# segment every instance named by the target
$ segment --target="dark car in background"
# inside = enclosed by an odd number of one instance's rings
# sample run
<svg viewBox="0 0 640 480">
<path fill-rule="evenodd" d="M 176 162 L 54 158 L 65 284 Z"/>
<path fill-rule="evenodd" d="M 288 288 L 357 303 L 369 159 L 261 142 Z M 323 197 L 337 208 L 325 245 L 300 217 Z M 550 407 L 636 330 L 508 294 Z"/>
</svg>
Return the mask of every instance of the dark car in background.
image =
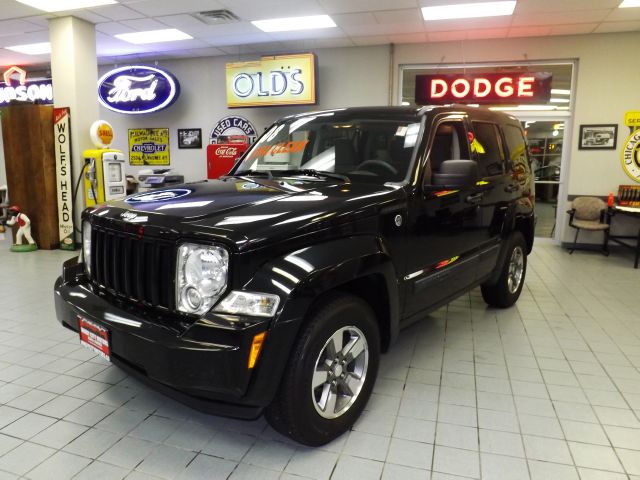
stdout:
<svg viewBox="0 0 640 480">
<path fill-rule="evenodd" d="M 426 108 L 396 107 L 350 108 L 289 116 L 271 125 L 226 177 L 139 194 L 84 211 L 82 257 L 67 261 L 55 286 L 57 316 L 64 326 L 79 333 L 82 342 L 107 359 L 174 398 L 207 412 L 250 419 L 263 413 L 275 429 L 306 445 L 322 445 L 349 429 L 365 407 L 375 381 L 381 353 L 392 347 L 400 329 L 479 285 L 488 305 L 509 308 L 520 296 L 534 237 L 534 192 L 525 139 L 519 121 L 505 114 L 460 106 Z"/>
</svg>

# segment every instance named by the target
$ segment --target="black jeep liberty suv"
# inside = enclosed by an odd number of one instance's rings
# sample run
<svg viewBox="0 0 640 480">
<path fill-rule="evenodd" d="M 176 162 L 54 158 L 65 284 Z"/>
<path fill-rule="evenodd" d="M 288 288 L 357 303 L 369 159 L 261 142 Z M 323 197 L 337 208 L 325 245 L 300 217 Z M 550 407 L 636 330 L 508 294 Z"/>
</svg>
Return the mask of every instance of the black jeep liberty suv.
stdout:
<svg viewBox="0 0 640 480">
<path fill-rule="evenodd" d="M 87 209 L 83 214 L 83 245 L 81 258 L 67 261 L 55 286 L 57 316 L 64 326 L 79 333 L 81 341 L 124 370 L 194 408 L 221 415 L 250 419 L 263 413 L 275 429 L 306 445 L 323 445 L 348 430 L 365 407 L 376 379 L 380 355 L 395 342 L 399 329 L 479 285 L 486 303 L 496 307 L 511 307 L 521 293 L 534 236 L 534 192 L 525 138 L 518 120 L 501 113 L 456 105 L 444 107 L 394 107 L 350 108 L 288 116 L 272 125 L 224 178 L 151 191 Z"/>
</svg>

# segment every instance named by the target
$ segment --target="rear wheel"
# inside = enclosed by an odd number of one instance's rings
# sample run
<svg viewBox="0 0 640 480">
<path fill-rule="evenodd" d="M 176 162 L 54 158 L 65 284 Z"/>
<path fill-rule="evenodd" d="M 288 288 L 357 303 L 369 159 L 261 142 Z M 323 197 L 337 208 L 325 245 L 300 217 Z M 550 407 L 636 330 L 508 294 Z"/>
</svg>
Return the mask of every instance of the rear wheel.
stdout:
<svg viewBox="0 0 640 480">
<path fill-rule="evenodd" d="M 349 429 L 361 413 L 371 393 L 377 373 L 380 353 L 380 340 L 378 326 L 375 315 L 370 306 L 358 297 L 345 294 L 332 294 L 320 309 L 312 315 L 303 327 L 284 374 L 278 394 L 265 413 L 268 421 L 274 429 L 301 443 L 312 446 L 322 445 L 334 439 Z"/>
<path fill-rule="evenodd" d="M 497 307 L 504 308 L 510 307 L 516 302 L 520 295 L 524 284 L 527 264 L 526 243 L 522 234 L 516 231 L 511 234 L 507 241 L 506 246 L 507 250 L 504 264 L 499 277 L 496 283 L 489 285 L 482 285 L 481 290 L 483 298 L 487 304 Z"/>
</svg>

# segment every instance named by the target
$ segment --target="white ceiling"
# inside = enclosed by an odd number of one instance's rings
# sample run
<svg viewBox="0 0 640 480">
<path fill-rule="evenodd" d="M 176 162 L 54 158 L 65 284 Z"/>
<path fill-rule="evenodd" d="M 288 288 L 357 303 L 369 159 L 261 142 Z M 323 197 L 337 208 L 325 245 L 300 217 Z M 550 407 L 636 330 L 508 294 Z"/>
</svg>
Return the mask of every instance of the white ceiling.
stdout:
<svg viewBox="0 0 640 480">
<path fill-rule="evenodd" d="M 25 55 L 6 50 L 6 46 L 48 41 L 48 17 L 73 15 L 96 24 L 99 63 L 232 54 L 286 52 L 319 48 L 404 43 L 454 41 L 492 38 L 584 34 L 640 30 L 640 8 L 617 8 L 621 0 L 518 0 L 513 16 L 449 21 L 423 22 L 420 6 L 453 3 L 468 3 L 475 0 L 119 0 L 119 4 L 53 14 L 47 14 L 12 0 L 0 0 L 0 65 L 41 65 L 49 62 L 49 55 Z M 248 22 L 252 20 L 329 13 L 339 28 L 295 32 L 264 33 Z M 193 36 L 193 40 L 188 40 L 146 45 L 134 45 L 114 38 L 114 34 L 175 27 Z M 240 22 L 209 26 L 191 15 L 198 12 L 225 8 L 240 17 Z"/>
</svg>

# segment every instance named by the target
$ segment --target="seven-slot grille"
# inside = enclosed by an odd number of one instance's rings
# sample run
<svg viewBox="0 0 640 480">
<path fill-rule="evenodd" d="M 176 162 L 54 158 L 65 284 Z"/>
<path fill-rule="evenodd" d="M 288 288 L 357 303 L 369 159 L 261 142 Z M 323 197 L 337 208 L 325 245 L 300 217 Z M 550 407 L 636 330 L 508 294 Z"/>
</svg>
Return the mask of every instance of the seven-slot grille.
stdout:
<svg viewBox="0 0 640 480">
<path fill-rule="evenodd" d="M 103 229 L 94 225 L 92 232 L 92 251 L 91 278 L 101 286 L 118 294 L 139 302 L 170 309 L 174 309 L 174 277 L 175 249 L 173 245 L 154 238 L 142 238 L 126 233 Z"/>
</svg>

